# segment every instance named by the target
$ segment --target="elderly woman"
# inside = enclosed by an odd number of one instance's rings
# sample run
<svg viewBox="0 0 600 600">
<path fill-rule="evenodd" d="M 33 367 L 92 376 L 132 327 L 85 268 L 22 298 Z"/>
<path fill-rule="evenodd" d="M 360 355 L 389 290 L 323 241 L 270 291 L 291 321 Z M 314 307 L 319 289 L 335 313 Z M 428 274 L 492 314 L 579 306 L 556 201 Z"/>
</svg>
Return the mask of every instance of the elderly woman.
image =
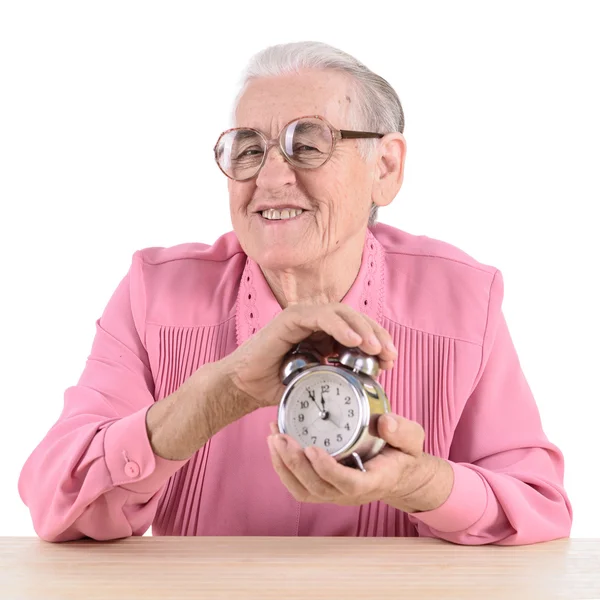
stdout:
<svg viewBox="0 0 600 600">
<path fill-rule="evenodd" d="M 63 413 L 23 466 L 18 488 L 40 538 L 55 542 L 87 537 L 103 540 L 143 534 L 151 525 L 157 535 L 405 536 L 431 536 L 461 544 L 525 544 L 569 536 L 573 513 L 563 486 L 563 455 L 544 435 L 537 406 L 522 371 L 501 308 L 503 293 L 502 273 L 446 243 L 375 222 L 378 208 L 392 202 L 402 184 L 406 152 L 403 111 L 397 95 L 387 82 L 347 54 L 322 43 L 299 43 L 270 47 L 253 58 L 234 108 L 235 128 L 223 132 L 215 146 L 216 162 L 227 179 L 233 229 L 211 245 L 197 243 L 139 250 L 99 319 L 91 353 L 78 383 L 65 391 Z M 279 376 L 282 357 L 304 340 L 326 357 L 334 341 L 378 357 L 382 369 L 379 381 L 389 397 L 392 413 L 378 418 L 378 434 L 388 446 L 360 470 L 340 463 L 321 447 L 302 445 L 276 429 L 277 407 L 284 388 Z"/>
</svg>

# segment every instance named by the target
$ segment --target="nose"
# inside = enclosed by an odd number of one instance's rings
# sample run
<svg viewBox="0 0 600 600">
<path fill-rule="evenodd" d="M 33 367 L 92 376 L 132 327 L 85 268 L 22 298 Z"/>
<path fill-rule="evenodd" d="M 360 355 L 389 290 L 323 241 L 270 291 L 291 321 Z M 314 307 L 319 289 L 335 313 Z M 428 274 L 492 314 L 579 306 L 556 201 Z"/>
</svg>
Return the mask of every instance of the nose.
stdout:
<svg viewBox="0 0 600 600">
<path fill-rule="evenodd" d="M 296 176 L 293 168 L 284 157 L 278 144 L 272 144 L 266 151 L 266 156 L 264 164 L 258 174 L 256 181 L 257 187 L 262 187 L 266 189 L 271 188 L 271 189 L 294 183 Z"/>
</svg>

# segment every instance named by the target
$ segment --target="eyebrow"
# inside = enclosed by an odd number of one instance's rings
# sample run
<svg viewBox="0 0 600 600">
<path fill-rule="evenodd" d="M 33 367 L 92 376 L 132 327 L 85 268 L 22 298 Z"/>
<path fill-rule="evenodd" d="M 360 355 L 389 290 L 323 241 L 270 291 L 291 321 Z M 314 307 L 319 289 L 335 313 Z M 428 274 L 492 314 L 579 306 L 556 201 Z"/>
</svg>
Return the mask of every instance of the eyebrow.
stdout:
<svg viewBox="0 0 600 600">
<path fill-rule="evenodd" d="M 303 121 L 305 122 L 300 122 L 298 126 L 294 130 L 300 133 L 302 133 L 309 132 L 310 130 L 317 129 L 321 129 L 321 126 L 322 125 L 307 121 Z"/>
<path fill-rule="evenodd" d="M 295 132 L 300 133 L 300 134 L 309 132 L 312 130 L 319 130 L 322 128 L 321 125 L 316 123 L 307 121 L 303 121 L 295 128 Z M 242 141 L 246 139 L 257 135 L 256 133 L 257 129 L 255 128 L 253 129 L 249 127 L 240 127 L 237 131 L 237 137 Z M 270 136 L 263 132 L 268 138 Z"/>
<path fill-rule="evenodd" d="M 250 129 L 238 129 L 236 133 L 236 138 L 240 138 L 242 141 L 245 139 L 257 136 L 258 134 L 254 131 Z"/>
</svg>

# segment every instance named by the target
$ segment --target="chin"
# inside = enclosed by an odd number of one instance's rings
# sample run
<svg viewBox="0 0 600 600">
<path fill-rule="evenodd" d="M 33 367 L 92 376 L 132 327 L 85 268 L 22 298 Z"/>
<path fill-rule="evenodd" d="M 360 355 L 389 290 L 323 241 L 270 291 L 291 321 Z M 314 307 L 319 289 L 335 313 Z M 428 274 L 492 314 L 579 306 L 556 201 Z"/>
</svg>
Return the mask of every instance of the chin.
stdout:
<svg viewBox="0 0 600 600">
<path fill-rule="evenodd" d="M 263 268 L 274 270 L 281 270 L 298 266 L 306 262 L 307 254 L 297 247 L 282 247 L 277 244 L 267 247 L 255 247 L 251 257 Z"/>
</svg>

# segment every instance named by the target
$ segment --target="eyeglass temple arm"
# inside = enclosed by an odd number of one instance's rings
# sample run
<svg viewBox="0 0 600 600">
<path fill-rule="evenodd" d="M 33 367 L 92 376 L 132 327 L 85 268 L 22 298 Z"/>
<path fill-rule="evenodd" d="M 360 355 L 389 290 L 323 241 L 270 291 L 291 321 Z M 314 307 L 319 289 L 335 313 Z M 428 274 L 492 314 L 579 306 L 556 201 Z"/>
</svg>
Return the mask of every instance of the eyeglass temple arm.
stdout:
<svg viewBox="0 0 600 600">
<path fill-rule="evenodd" d="M 342 138 L 348 139 L 357 138 L 375 138 L 373 137 L 381 138 L 386 134 L 379 133 L 367 132 L 340 130 L 340 134 Z"/>
</svg>

